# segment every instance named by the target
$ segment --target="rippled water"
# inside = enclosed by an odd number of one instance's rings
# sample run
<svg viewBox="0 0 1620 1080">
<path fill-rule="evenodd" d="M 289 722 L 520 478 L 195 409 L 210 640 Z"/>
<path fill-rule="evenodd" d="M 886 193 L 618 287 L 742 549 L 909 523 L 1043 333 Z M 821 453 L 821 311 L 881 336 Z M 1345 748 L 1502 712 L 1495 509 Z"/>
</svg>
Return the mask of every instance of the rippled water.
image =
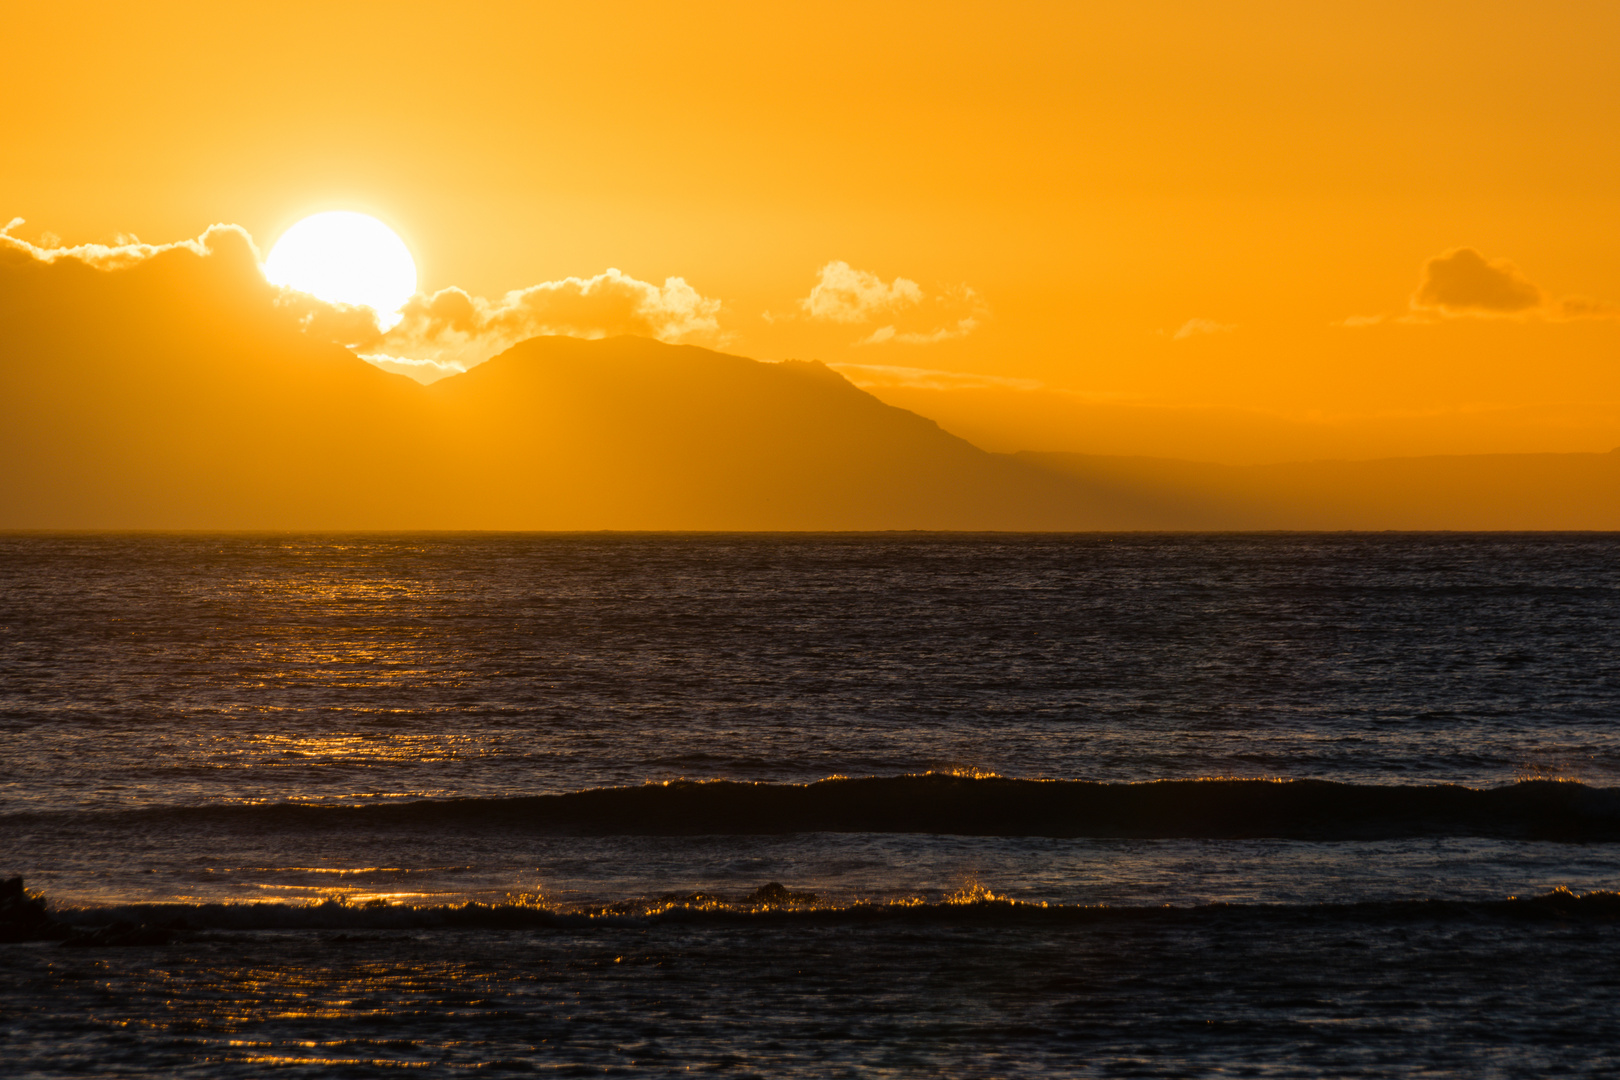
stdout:
<svg viewBox="0 0 1620 1080">
<path fill-rule="evenodd" d="M 1448 781 L 1486 785 L 1546 771 L 1608 784 L 1620 773 L 1620 739 L 1612 725 L 1620 683 L 1620 543 L 1610 536 L 896 536 L 15 537 L 0 539 L 5 674 L 0 703 L 8 744 L 0 808 L 80 808 L 247 799 L 332 799 L 537 793 L 682 776 L 790 780 L 971 766 L 1013 775 L 1128 780 L 1217 774 L 1308 776 L 1369 782 Z"/>
<path fill-rule="evenodd" d="M 231 1075 L 255 1062 L 318 1074 L 464 1066 L 838 1073 L 1416 1075 L 1619 1071 L 1613 928 L 1601 911 L 1531 922 L 1472 908 L 1387 919 L 1343 904 L 1484 903 L 1566 887 L 1620 889 L 1620 845 L 1603 839 L 1620 768 L 1620 537 L 1612 535 L 265 535 L 0 535 L 0 873 L 20 873 L 82 927 L 129 913 L 184 923 L 171 945 L 73 953 L 50 943 L 1 945 L 0 1029 L 40 1076 L 116 1060 L 121 1070 Z M 905 826 L 913 794 L 850 826 L 775 833 L 750 810 L 682 836 L 678 807 L 635 825 L 558 827 L 534 796 L 682 778 L 787 783 L 934 771 L 1117 783 L 1223 775 L 1342 783 L 1346 841 L 1288 823 L 1220 829 L 1119 821 L 1082 835 L 970 835 Z M 1593 818 L 1524 828 L 1425 818 L 1394 827 L 1377 815 L 1392 789 L 1443 783 L 1487 789 L 1548 776 L 1576 782 Z M 734 907 L 768 880 L 814 895 L 823 922 L 648 923 L 648 904 Z M 583 918 L 583 923 L 437 928 L 352 904 L 453 905 L 471 901 Z M 859 911 L 983 892 L 995 920 L 871 923 Z M 1184 911 L 1182 922 L 1053 923 L 1016 904 Z M 392 806 L 438 799 L 408 815 L 289 816 L 287 805 Z M 252 922 L 200 905 L 269 901 Z M 297 909 L 339 896 L 350 908 Z"/>
<path fill-rule="evenodd" d="M 133 951 L 0 953 L 0 995 L 15 1033 L 7 1044 L 14 1075 L 148 1071 L 160 1075 L 386 1076 L 410 1066 L 435 1074 L 556 1072 L 570 1076 L 698 1071 L 735 1075 L 1154 1076 L 1494 1076 L 1611 1075 L 1620 1065 L 1613 926 L 1512 926 L 1304 919 L 1284 927 L 1232 914 L 1198 921 L 1035 929 L 1012 926 L 606 928 L 587 931 L 216 935 L 139 957 Z"/>
</svg>

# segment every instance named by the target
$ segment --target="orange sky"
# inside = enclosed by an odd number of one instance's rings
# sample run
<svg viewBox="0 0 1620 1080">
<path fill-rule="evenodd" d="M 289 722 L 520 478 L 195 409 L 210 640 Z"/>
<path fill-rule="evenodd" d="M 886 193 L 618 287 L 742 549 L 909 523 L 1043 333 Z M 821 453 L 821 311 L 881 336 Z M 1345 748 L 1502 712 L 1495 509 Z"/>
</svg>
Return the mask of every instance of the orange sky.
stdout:
<svg viewBox="0 0 1620 1080">
<path fill-rule="evenodd" d="M 761 358 L 818 358 L 990 448 L 1169 454 L 1227 461 L 1495 450 L 1606 450 L 1620 444 L 1620 318 L 1620 169 L 1620 7 L 1589 2 L 1544 9 L 1480 3 L 907 5 L 555 5 L 25 5 L 7 13 L 7 62 L 0 70 L 0 219 L 22 216 L 28 241 L 182 240 L 219 221 L 243 224 L 265 248 L 289 224 L 318 209 L 363 209 L 391 223 L 412 246 L 426 291 L 455 286 L 482 297 L 615 268 L 641 283 L 680 277 L 708 307 L 661 333 Z M 1498 263 L 1413 308 L 1427 264 L 1461 247 Z M 1533 303 L 1492 307 L 1491 281 L 1525 284 Z M 823 269 L 836 262 L 824 300 L 806 307 Z"/>
</svg>

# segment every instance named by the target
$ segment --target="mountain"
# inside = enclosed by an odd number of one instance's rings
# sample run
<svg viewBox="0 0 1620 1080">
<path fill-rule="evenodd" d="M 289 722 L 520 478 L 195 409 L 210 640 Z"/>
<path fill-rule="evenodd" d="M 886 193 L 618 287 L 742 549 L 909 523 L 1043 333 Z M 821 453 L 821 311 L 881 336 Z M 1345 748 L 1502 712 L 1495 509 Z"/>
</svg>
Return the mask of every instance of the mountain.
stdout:
<svg viewBox="0 0 1620 1080">
<path fill-rule="evenodd" d="M 346 350 L 302 333 L 296 319 L 278 307 L 244 235 L 226 232 L 206 257 L 179 246 L 118 270 L 97 269 L 71 257 L 47 262 L 0 246 L 0 451 L 7 465 L 0 473 L 0 528 L 267 528 L 360 525 L 389 519 L 409 486 L 395 482 L 422 436 L 426 402 L 411 381 L 379 371 Z"/>
<path fill-rule="evenodd" d="M 469 372 L 425 386 L 374 367 L 321 337 L 265 283 L 246 235 L 226 227 L 111 269 L 0 247 L 0 528 L 441 529 L 958 529 L 962 530 L 1400 528 L 1620 528 L 1620 455 L 1528 455 L 1232 467 L 1155 459 L 986 453 L 916 413 L 885 404 L 817 362 L 772 363 L 638 338 L 528 340 Z"/>
<path fill-rule="evenodd" d="M 884 404 L 817 362 L 765 363 L 697 348 L 634 338 L 597 340 L 548 337 L 529 340 L 469 372 L 426 388 L 442 415 L 444 443 L 460 447 L 474 466 L 461 474 L 456 519 L 514 526 L 709 529 L 1069 529 L 1126 526 L 1132 519 L 1062 475 L 979 450 L 914 413 Z"/>
<path fill-rule="evenodd" d="M 774 364 L 642 339 L 534 338 L 460 376 L 424 388 L 305 333 L 264 282 L 245 238 L 222 232 L 206 253 L 176 247 L 114 271 L 0 247 L 0 455 L 0 528 L 493 529 L 1051 529 L 1112 527 L 1129 523 L 1067 478 L 977 449 L 911 412 L 887 406 L 816 362 Z"/>
</svg>

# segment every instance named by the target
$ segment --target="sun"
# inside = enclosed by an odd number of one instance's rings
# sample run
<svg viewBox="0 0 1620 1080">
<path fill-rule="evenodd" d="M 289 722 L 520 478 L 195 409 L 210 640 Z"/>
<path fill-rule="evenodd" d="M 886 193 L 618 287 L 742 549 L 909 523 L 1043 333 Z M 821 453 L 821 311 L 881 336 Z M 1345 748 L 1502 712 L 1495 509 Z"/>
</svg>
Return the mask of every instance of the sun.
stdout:
<svg viewBox="0 0 1620 1080">
<path fill-rule="evenodd" d="M 417 290 L 417 267 L 406 245 L 386 224 L 368 215 L 349 211 L 330 211 L 304 218 L 288 229 L 274 244 L 264 264 L 265 277 L 273 284 L 305 292 L 328 302 L 370 306 L 384 330 L 398 321 L 400 308 Z"/>
</svg>

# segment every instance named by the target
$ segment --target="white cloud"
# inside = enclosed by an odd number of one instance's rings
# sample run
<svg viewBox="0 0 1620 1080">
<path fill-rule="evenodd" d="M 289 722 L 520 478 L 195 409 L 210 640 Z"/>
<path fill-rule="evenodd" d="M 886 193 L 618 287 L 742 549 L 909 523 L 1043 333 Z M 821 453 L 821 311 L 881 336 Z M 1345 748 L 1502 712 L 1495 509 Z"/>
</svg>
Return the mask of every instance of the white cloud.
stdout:
<svg viewBox="0 0 1620 1080">
<path fill-rule="evenodd" d="M 843 261 L 832 261 L 823 266 L 809 295 L 797 302 L 811 319 L 849 325 L 883 322 L 852 344 L 857 347 L 889 344 L 926 345 L 962 338 L 977 329 L 988 312 L 977 292 L 964 285 L 949 288 L 938 294 L 927 295 L 917 283 L 899 276 L 886 284 L 877 274 L 853 268 Z M 771 324 L 782 318 L 767 311 L 763 316 Z"/>
<path fill-rule="evenodd" d="M 890 343 L 926 345 L 965 337 L 978 327 L 979 320 L 971 315 L 960 319 L 951 325 L 940 327 L 928 332 L 897 332 L 894 326 L 888 325 L 879 328 L 866 337 L 855 342 L 856 346 L 873 345 Z"/>
<path fill-rule="evenodd" d="M 458 363 L 424 359 L 410 359 L 376 353 L 360 354 L 360 358 L 384 370 L 410 377 L 427 384 L 452 375 L 464 373 L 466 369 Z"/>
<path fill-rule="evenodd" d="M 855 269 L 842 261 L 832 261 L 822 267 L 808 297 L 798 302 L 812 319 L 848 324 L 869 322 L 877 316 L 919 304 L 924 300 L 922 290 L 915 282 L 899 277 L 887 284 L 876 274 Z"/>
<path fill-rule="evenodd" d="M 669 341 L 721 337 L 717 316 L 722 302 L 700 294 L 681 277 L 669 277 L 662 286 L 639 280 L 611 268 L 591 278 L 570 277 L 510 292 L 495 302 L 452 288 L 414 297 L 401 309 L 401 321 L 382 337 L 373 356 L 385 356 L 388 362 L 431 361 L 446 373 L 471 368 L 523 340 L 540 335 L 563 335 L 592 338 L 629 334 Z"/>
<path fill-rule="evenodd" d="M 120 234 L 114 245 L 90 244 L 62 247 L 59 238 L 51 233 L 44 233 L 40 246 L 10 235 L 11 231 L 25 224 L 25 218 L 14 217 L 0 229 L 0 247 L 23 252 L 41 261 L 52 262 L 61 258 L 75 259 L 102 270 L 126 269 L 167 251 L 181 248 L 203 257 L 214 253 L 223 245 L 247 248 L 257 261 L 257 249 L 247 231 L 236 225 L 213 224 L 197 238 L 157 245 L 139 242 L 136 237 Z"/>
<path fill-rule="evenodd" d="M 1043 384 L 1035 380 L 902 366 L 835 363 L 826 365 L 842 374 L 857 386 L 868 387 L 898 386 L 931 389 L 958 389 L 1003 388 L 1025 390 L 1041 389 Z"/>
<path fill-rule="evenodd" d="M 1232 332 L 1237 329 L 1236 325 L 1224 324 L 1212 320 L 1200 318 L 1192 318 L 1182 325 L 1172 336 L 1172 340 L 1178 341 L 1185 340 L 1197 336 Z"/>
</svg>

